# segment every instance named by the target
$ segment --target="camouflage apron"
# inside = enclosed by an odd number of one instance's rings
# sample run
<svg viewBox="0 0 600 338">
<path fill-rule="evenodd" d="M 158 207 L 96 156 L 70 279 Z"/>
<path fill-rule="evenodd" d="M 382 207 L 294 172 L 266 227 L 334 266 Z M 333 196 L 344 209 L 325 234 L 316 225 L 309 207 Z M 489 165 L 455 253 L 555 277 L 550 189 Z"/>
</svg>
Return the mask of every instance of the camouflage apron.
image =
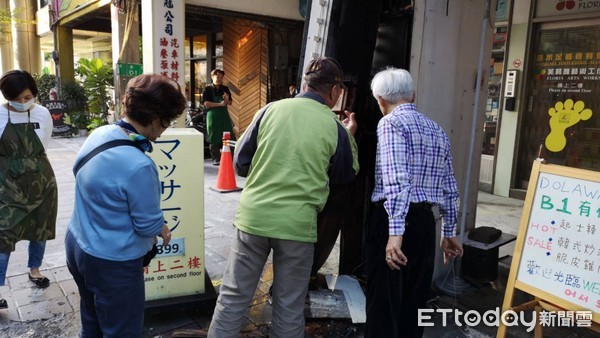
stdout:
<svg viewBox="0 0 600 338">
<path fill-rule="evenodd" d="M 8 121 L 3 133 L 0 138 L 0 252 L 14 252 L 15 245 L 19 240 L 42 241 L 54 238 L 57 213 L 57 185 L 53 170 L 45 153 L 43 145 L 37 135 L 31 122 L 27 123 L 13 124 L 10 118 L 10 110 L 8 110 Z"/>
</svg>

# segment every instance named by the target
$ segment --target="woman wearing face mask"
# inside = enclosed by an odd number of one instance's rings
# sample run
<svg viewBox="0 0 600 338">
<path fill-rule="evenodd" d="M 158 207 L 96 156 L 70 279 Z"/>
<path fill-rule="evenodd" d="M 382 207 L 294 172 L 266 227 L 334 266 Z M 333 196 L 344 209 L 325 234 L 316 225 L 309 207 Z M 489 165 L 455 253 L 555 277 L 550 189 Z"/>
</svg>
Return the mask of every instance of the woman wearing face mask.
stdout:
<svg viewBox="0 0 600 338">
<path fill-rule="evenodd" d="M 0 105 L 0 286 L 4 284 L 10 253 L 14 251 L 16 242 L 29 239 L 29 280 L 42 289 L 49 285 L 49 279 L 43 276 L 39 269 L 44 255 L 46 240 L 55 238 L 55 228 L 57 213 L 57 186 L 54 173 L 45 152 L 51 137 L 53 123 L 49 111 L 45 108 L 34 103 L 38 89 L 32 76 L 27 71 L 14 70 L 4 73 L 0 79 L 0 90 L 7 103 Z M 0 309 L 9 307 L 7 302 L 0 297 Z"/>
</svg>

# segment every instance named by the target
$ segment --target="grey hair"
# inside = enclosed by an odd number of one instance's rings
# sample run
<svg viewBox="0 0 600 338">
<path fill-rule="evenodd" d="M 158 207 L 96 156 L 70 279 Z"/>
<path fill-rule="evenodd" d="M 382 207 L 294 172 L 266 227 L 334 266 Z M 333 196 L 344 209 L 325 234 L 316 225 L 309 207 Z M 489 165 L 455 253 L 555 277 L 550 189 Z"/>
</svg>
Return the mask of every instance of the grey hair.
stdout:
<svg viewBox="0 0 600 338">
<path fill-rule="evenodd" d="M 390 67 L 377 73 L 373 78 L 371 82 L 371 87 L 372 93 L 375 98 L 380 97 L 386 102 L 395 104 L 402 100 L 412 102 L 414 93 L 413 81 L 409 72 L 403 69 Z"/>
</svg>

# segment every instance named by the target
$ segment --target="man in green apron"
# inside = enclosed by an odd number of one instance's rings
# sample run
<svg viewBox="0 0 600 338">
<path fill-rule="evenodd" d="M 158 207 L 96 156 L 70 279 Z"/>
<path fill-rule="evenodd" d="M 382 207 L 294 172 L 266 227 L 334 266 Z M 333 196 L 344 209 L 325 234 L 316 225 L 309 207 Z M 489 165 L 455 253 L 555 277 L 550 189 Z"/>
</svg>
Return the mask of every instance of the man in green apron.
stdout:
<svg viewBox="0 0 600 338">
<path fill-rule="evenodd" d="M 213 84 L 205 87 L 202 94 L 202 104 L 208 108 L 206 119 L 206 134 L 205 136 L 210 144 L 210 150 L 214 165 L 220 165 L 220 150 L 222 146 L 222 142 L 223 132 L 230 132 L 231 140 L 236 140 L 233 132 L 232 123 L 228 111 L 227 106 L 232 104 L 231 93 L 228 87 L 223 84 L 224 70 L 216 69 L 211 72 Z"/>
<path fill-rule="evenodd" d="M 39 269 L 43 258 L 46 240 L 54 238 L 57 213 L 57 186 L 54 173 L 45 152 L 45 145 L 50 139 L 52 128 L 52 120 L 47 109 L 34 103 L 34 99 L 38 92 L 36 84 L 29 73 L 22 71 L 9 71 L 0 78 L 0 89 L 4 97 L 9 102 L 0 106 L 0 286 L 4 284 L 9 257 L 19 240 L 29 240 L 29 278 L 36 286 L 43 288 L 49 286 L 49 280 L 40 274 Z M 8 306 L 7 302 L 0 298 L 0 309 Z"/>
</svg>

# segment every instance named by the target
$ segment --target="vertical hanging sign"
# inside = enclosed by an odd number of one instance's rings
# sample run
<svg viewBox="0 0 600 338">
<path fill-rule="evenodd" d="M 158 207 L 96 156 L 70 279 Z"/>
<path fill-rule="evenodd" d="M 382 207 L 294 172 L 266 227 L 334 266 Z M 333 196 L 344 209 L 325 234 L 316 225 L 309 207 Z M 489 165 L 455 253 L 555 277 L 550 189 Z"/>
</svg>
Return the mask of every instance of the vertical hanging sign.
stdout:
<svg viewBox="0 0 600 338">
<path fill-rule="evenodd" d="M 158 74 L 169 77 L 179 83 L 182 88 L 184 88 L 184 49 L 185 5 L 185 1 L 171 0 L 164 0 L 160 1 L 142 1 L 142 17 L 144 18 L 142 30 L 143 42 L 143 54 L 144 62 L 143 69 L 147 72 Z"/>
</svg>

